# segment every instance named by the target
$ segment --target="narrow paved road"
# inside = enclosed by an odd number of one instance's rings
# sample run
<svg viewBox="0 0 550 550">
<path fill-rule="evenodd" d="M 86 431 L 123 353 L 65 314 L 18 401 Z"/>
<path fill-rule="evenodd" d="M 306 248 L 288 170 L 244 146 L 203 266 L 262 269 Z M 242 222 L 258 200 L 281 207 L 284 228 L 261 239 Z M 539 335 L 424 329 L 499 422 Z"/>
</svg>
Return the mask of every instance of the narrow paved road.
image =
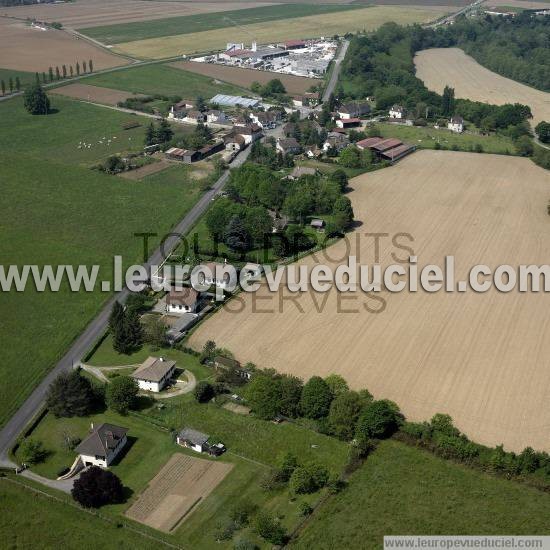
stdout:
<svg viewBox="0 0 550 550">
<path fill-rule="evenodd" d="M 339 74 L 341 69 L 341 64 L 345 57 L 348 48 L 350 43 L 348 40 L 344 40 L 340 49 L 337 56 L 334 61 L 334 67 L 328 84 L 325 89 L 323 93 L 322 100 L 324 102 L 328 101 L 329 97 L 333 93 L 337 83 Z"/>
<path fill-rule="evenodd" d="M 45 377 L 23 404 L 0 431 L 0 465 L 11 467 L 15 466 L 9 459 L 8 454 L 11 447 L 18 436 L 43 406 L 49 385 L 60 373 L 70 371 L 74 365 L 79 364 L 84 355 L 103 334 L 106 329 L 108 320 L 114 301 L 124 302 L 130 293 L 125 287 L 123 290 L 108 300 L 99 313 L 74 342 L 66 353 L 57 364 Z M 151 265 L 162 265 L 165 256 L 169 255 L 178 245 L 180 241 L 180 236 L 185 235 L 193 226 L 208 207 L 211 201 L 221 192 L 229 177 L 229 172 L 227 169 L 216 182 L 200 199 L 181 221 L 173 228 L 171 233 L 165 240 L 163 246 L 156 249 L 144 265 L 148 271 Z M 250 152 L 250 147 L 239 154 L 231 164 L 231 167 L 237 167 L 244 163 Z"/>
</svg>

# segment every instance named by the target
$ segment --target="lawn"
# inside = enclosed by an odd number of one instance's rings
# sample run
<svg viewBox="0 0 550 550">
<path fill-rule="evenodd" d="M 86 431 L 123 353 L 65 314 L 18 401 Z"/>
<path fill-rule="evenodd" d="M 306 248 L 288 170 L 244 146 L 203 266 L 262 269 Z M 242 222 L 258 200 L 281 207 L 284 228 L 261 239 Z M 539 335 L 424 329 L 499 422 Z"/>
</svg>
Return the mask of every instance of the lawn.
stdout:
<svg viewBox="0 0 550 550">
<path fill-rule="evenodd" d="M 201 365 L 197 357 L 172 348 L 160 349 L 153 349 L 147 345 L 130 355 L 120 354 L 113 349 L 111 336 L 108 334 L 98 347 L 93 353 L 91 357 L 85 359 L 86 364 L 99 367 L 106 366 L 115 366 L 132 365 L 142 363 L 145 359 L 151 355 L 156 356 L 162 356 L 177 361 L 177 368 L 184 368 L 189 370 L 194 373 L 198 380 L 206 379 L 212 376 L 212 369 Z"/>
<path fill-rule="evenodd" d="M 423 451 L 395 441 L 386 441 L 369 457 L 363 467 L 350 477 L 349 485 L 343 492 L 329 500 L 313 518 L 293 547 L 297 549 L 367 548 L 374 549 L 383 548 L 383 535 L 549 535 L 550 531 L 547 519 L 550 512 L 550 495 L 511 481 L 488 476 L 433 456 Z"/>
<path fill-rule="evenodd" d="M 415 127 L 386 123 L 377 123 L 376 126 L 380 131 L 381 137 L 395 137 L 423 149 L 435 149 L 438 142 L 442 148 L 466 151 L 472 151 L 477 144 L 482 145 L 483 152 L 501 154 L 515 154 L 515 148 L 512 139 L 494 134 L 490 135 L 483 135 L 469 131 L 459 134 L 446 129 L 436 129 L 432 127 Z"/>
<path fill-rule="evenodd" d="M 79 29 L 80 32 L 106 44 L 113 44 L 166 36 L 192 33 L 234 27 L 235 23 L 230 20 L 236 20 L 240 26 L 259 23 L 266 23 L 277 20 L 283 20 L 312 15 L 346 11 L 352 9 L 357 9 L 365 6 L 358 6 L 322 4 L 278 4 L 280 5 L 267 6 L 220 12 L 206 13 L 148 21 L 101 26 Z"/>
<path fill-rule="evenodd" d="M 0 216 L 0 233 L 3 265 L 100 265 L 99 278 L 110 280 L 113 254 L 122 255 L 126 264 L 142 260 L 142 241 L 133 235 L 137 232 L 150 231 L 163 235 L 189 210 L 199 195 L 201 181 L 172 179 L 166 180 L 160 175 L 139 181 L 130 181 L 91 170 L 87 167 L 115 150 L 127 149 L 119 145 L 124 139 L 114 140 L 108 153 L 99 144 L 86 151 L 77 149 L 78 140 L 94 142 L 104 135 L 121 135 L 121 123 L 129 118 L 117 112 L 57 97 L 53 102 L 60 112 L 46 117 L 32 117 L 23 111 L 19 98 L 0 104 L 0 162 L 2 166 Z M 71 292 L 65 280 L 59 292 L 37 292 L 28 284 L 25 292 L 4 292 L 0 294 L 2 362 L 0 366 L 0 425 L 24 399 L 98 310 L 110 294 L 99 292 Z M 131 133 L 141 145 L 143 127 Z M 12 370 L 14 364 L 19 365 L 15 379 Z"/>
<path fill-rule="evenodd" d="M 82 549 L 91 548 L 90 541 L 94 541 L 92 546 L 110 550 L 129 549 L 150 549 L 162 547 L 157 543 L 130 530 L 119 528 L 114 522 L 110 522 L 64 502 L 33 491 L 4 479 L 0 481 L 0 497 L 3 512 L 0 516 L 0 536 L 4 542 L 1 544 L 5 548 L 29 548 L 36 547 L 39 541 L 40 548 L 53 548 Z"/>
<path fill-rule="evenodd" d="M 6 91 L 9 91 L 9 79 L 12 78 L 15 87 L 15 81 L 16 77 L 19 77 L 22 86 L 35 82 L 36 78 L 35 74 L 30 72 L 19 71 L 8 69 L 0 68 L 0 81 L 3 80 L 6 86 Z"/>
<path fill-rule="evenodd" d="M 200 95 L 207 99 L 219 93 L 226 94 L 240 95 L 250 93 L 246 90 L 230 84 L 222 83 L 215 83 L 214 79 L 166 65 L 154 64 L 93 76 L 86 79 L 86 84 L 101 86 L 118 90 L 149 95 L 159 94 L 169 96 L 178 95 L 187 99 L 194 99 Z"/>
</svg>

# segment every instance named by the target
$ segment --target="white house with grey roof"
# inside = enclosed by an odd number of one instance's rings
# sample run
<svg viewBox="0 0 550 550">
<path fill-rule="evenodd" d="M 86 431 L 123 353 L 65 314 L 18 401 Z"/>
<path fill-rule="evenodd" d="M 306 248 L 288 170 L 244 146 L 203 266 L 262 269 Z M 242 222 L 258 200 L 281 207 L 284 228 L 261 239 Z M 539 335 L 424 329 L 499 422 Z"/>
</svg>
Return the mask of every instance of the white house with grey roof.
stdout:
<svg viewBox="0 0 550 550">
<path fill-rule="evenodd" d="M 175 370 L 176 362 L 172 360 L 168 360 L 162 357 L 155 357 L 149 356 L 144 362 L 131 376 L 136 380 L 140 389 L 145 391 L 160 392 L 174 376 Z"/>
<path fill-rule="evenodd" d="M 127 442 L 127 435 L 128 429 L 111 424 L 104 423 L 97 427 L 92 424 L 90 434 L 76 447 L 76 451 L 79 455 L 82 462 L 85 467 L 93 465 L 103 467 L 108 467 L 115 459 L 123 449 Z"/>
<path fill-rule="evenodd" d="M 178 445 L 189 448 L 197 452 L 201 453 L 207 450 L 207 442 L 209 438 L 209 435 L 203 433 L 193 429 L 189 428 L 184 428 L 177 436 L 176 440 Z"/>
</svg>

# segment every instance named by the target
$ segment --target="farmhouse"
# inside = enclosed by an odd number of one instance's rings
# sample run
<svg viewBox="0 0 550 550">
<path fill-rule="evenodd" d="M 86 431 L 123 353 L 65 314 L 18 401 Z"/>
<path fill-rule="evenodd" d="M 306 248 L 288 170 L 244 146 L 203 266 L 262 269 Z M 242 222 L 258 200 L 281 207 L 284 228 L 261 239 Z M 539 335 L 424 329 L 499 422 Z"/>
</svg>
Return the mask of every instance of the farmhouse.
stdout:
<svg viewBox="0 0 550 550">
<path fill-rule="evenodd" d="M 262 129 L 257 123 L 253 123 L 245 126 L 234 126 L 233 131 L 238 135 L 242 136 L 246 145 L 255 142 L 263 137 Z"/>
<path fill-rule="evenodd" d="M 184 121 L 195 124 L 202 123 L 206 122 L 206 115 L 203 113 L 199 111 L 188 111 L 185 115 L 183 119 Z"/>
<path fill-rule="evenodd" d="M 263 129 L 272 129 L 276 128 L 281 115 L 279 111 L 268 111 L 266 112 L 260 112 L 251 114 L 251 120 Z"/>
<path fill-rule="evenodd" d="M 197 305 L 199 296 L 199 292 L 191 287 L 179 291 L 171 290 L 166 297 L 166 309 L 167 313 L 189 313 L 195 312 Z"/>
<path fill-rule="evenodd" d="M 239 151 L 245 148 L 247 144 L 246 143 L 244 136 L 240 134 L 234 129 L 231 133 L 225 135 L 223 139 L 225 145 L 225 149 L 231 151 Z"/>
<path fill-rule="evenodd" d="M 326 152 L 333 148 L 337 150 L 338 152 L 348 146 L 350 142 L 349 138 L 346 134 L 338 132 L 329 132 L 326 140 L 323 145 L 323 150 Z"/>
<path fill-rule="evenodd" d="M 296 139 L 291 137 L 292 138 L 278 138 L 276 146 L 277 151 L 281 152 L 283 154 L 296 154 L 300 153 L 301 149 L 300 145 Z"/>
<path fill-rule="evenodd" d="M 317 93 L 309 92 L 304 93 L 306 94 L 301 95 L 297 95 L 293 97 L 293 102 L 294 106 L 301 107 L 305 106 L 314 107 L 319 104 L 319 98 Z"/>
<path fill-rule="evenodd" d="M 223 124 L 228 122 L 229 118 L 225 112 L 220 110 L 209 110 L 206 115 L 206 122 L 211 123 Z"/>
<path fill-rule="evenodd" d="M 226 449 L 222 443 L 218 443 L 213 445 L 208 443 L 210 436 L 196 430 L 189 428 L 185 428 L 177 435 L 176 440 L 177 444 L 183 447 L 189 448 L 199 453 L 205 452 L 212 456 L 220 456 Z"/>
<path fill-rule="evenodd" d="M 357 118 L 369 114 L 371 110 L 370 105 L 366 102 L 360 102 L 350 102 L 345 104 L 341 106 L 337 109 L 338 116 L 342 119 L 348 119 Z"/>
<path fill-rule="evenodd" d="M 159 358 L 149 356 L 144 362 L 131 376 L 136 380 L 140 389 L 157 393 L 160 392 L 174 375 L 176 362 L 171 360 L 167 360 L 161 357 Z"/>
<path fill-rule="evenodd" d="M 75 449 L 85 467 L 93 465 L 103 467 L 108 467 L 115 459 L 123 449 L 127 442 L 127 429 L 112 424 L 104 423 L 95 428 L 92 422 L 90 433 Z"/>
<path fill-rule="evenodd" d="M 336 124 L 339 128 L 343 128 L 344 129 L 358 126 L 361 124 L 361 120 L 358 118 L 346 118 L 344 119 L 340 119 L 336 120 Z"/>
<path fill-rule="evenodd" d="M 393 119 L 403 119 L 405 115 L 405 110 L 402 106 L 398 105 L 393 105 L 389 111 L 389 117 Z"/>
<path fill-rule="evenodd" d="M 462 117 L 458 116 L 453 116 L 450 120 L 448 124 L 448 129 L 454 132 L 458 133 L 462 133 L 464 130 L 464 121 Z"/>
</svg>

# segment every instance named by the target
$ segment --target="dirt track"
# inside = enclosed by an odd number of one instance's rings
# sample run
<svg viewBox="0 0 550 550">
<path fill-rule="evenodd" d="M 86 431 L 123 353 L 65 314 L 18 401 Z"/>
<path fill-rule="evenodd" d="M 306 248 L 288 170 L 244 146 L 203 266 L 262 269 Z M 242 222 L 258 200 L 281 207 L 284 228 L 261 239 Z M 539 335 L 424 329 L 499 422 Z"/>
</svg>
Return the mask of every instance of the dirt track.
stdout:
<svg viewBox="0 0 550 550">
<path fill-rule="evenodd" d="M 550 349 L 549 294 L 512 292 L 505 294 L 492 290 L 484 294 L 468 293 L 384 292 L 385 310 L 377 314 L 366 311 L 380 308 L 380 302 L 361 293 L 296 294 L 297 303 L 280 300 L 292 297 L 287 290 L 272 295 L 264 288 L 255 295 L 245 293 L 203 324 L 192 336 L 190 344 L 197 349 L 209 338 L 232 351 L 238 359 L 305 377 L 341 373 L 354 389 L 367 388 L 377 397 L 395 400 L 410 420 L 428 420 L 436 411 L 451 414 L 459 428 L 475 440 L 492 445 L 504 443 L 507 449 L 519 450 L 528 445 L 549 451 L 548 432 L 550 425 L 550 379 L 547 366 Z M 374 239 L 365 233 L 409 233 L 414 236 L 413 248 L 420 266 L 432 263 L 443 266 L 444 255 L 456 256 L 456 281 L 461 280 L 472 266 L 480 263 L 495 267 L 501 264 L 543 264 L 548 262 L 546 235 L 550 232 L 550 217 L 545 210 L 550 194 L 549 173 L 525 159 L 500 156 L 421 150 L 393 167 L 353 179 L 351 197 L 357 219 L 364 223 L 353 235 L 328 249 L 329 261 L 321 253 L 300 263 L 311 266 L 317 263 L 338 264 L 350 254 L 346 242 L 362 264 L 374 263 Z M 394 263 L 391 253 L 405 259 L 408 255 L 392 246 L 388 237 L 381 241 L 381 264 Z"/>
<path fill-rule="evenodd" d="M 521 103 L 530 105 L 533 115 L 533 124 L 535 125 L 542 120 L 550 120 L 550 94 L 535 89 L 499 75 L 483 67 L 459 48 L 435 48 L 422 51 L 416 55 L 415 60 L 417 75 L 426 85 L 430 90 L 442 93 L 445 84 L 455 88 L 456 97 L 491 103 L 499 105 L 506 103 Z"/>
<path fill-rule="evenodd" d="M 0 17 L 0 67 L 13 70 L 35 72 L 47 72 L 50 65 L 54 70 L 57 65 L 60 69 L 64 63 L 68 68 L 71 64 L 75 68 L 77 60 L 82 65 L 84 61 L 92 59 L 95 70 L 104 69 L 127 64 L 128 61 L 91 44 L 85 40 L 77 38 L 64 31 L 51 29 L 44 31 L 28 26 L 22 22 Z"/>
<path fill-rule="evenodd" d="M 172 66 L 192 72 L 214 78 L 237 85 L 249 88 L 252 83 L 256 81 L 263 85 L 275 78 L 280 79 L 289 94 L 302 94 L 309 90 L 310 87 L 321 83 L 321 80 L 277 73 L 214 64 L 193 62 L 176 62 L 171 64 Z"/>
</svg>

